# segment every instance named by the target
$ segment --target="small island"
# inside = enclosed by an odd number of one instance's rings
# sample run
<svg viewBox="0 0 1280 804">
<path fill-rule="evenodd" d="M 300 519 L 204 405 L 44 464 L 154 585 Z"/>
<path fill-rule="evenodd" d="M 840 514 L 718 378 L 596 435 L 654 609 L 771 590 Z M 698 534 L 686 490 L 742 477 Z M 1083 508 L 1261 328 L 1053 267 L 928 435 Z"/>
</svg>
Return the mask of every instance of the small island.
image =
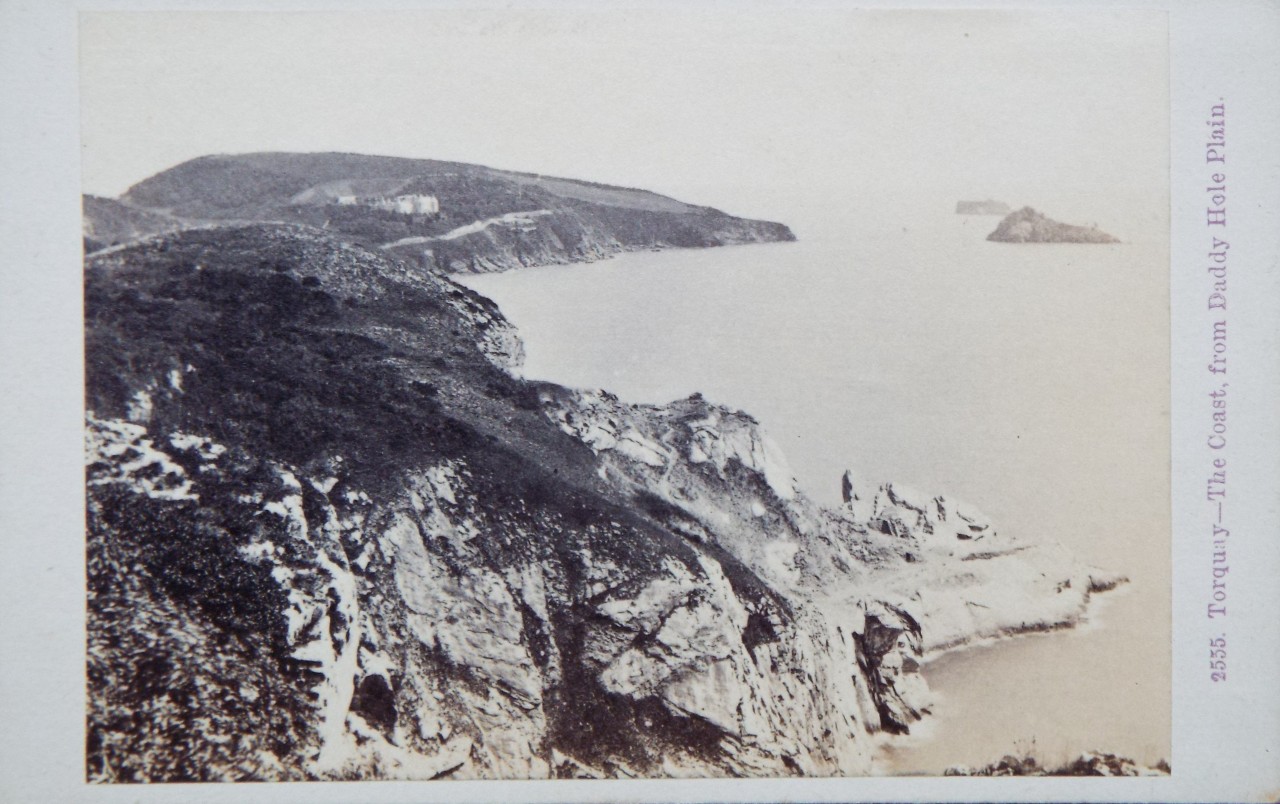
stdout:
<svg viewBox="0 0 1280 804">
<path fill-rule="evenodd" d="M 1030 207 L 1024 207 L 1007 215 L 987 238 L 988 241 L 1014 243 L 1120 243 L 1119 239 L 1093 226 L 1089 227 L 1065 224 L 1051 219 Z"/>
<path fill-rule="evenodd" d="M 956 214 L 975 215 L 1008 215 L 1012 209 L 1005 202 L 988 199 L 983 201 L 958 201 L 955 210 Z"/>
</svg>

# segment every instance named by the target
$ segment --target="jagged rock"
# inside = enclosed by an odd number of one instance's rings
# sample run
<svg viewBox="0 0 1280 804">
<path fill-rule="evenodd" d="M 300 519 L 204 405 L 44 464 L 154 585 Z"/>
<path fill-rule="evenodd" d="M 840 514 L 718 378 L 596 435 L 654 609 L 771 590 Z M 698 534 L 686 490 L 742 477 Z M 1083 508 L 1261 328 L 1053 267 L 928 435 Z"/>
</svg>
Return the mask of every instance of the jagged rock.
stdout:
<svg viewBox="0 0 1280 804">
<path fill-rule="evenodd" d="M 882 728 L 893 733 L 906 733 L 927 709 L 930 700 L 925 682 L 919 674 L 919 663 L 923 651 L 920 625 L 906 612 L 891 605 L 880 603 L 866 611 L 864 627 L 859 639 L 861 648 L 860 659 L 878 709 Z"/>
<path fill-rule="evenodd" d="M 539 392 L 549 416 L 564 430 L 591 446 L 611 479 L 629 485 L 645 510 L 675 532 L 688 533 L 736 557 L 797 609 L 812 607 L 819 611 L 856 610 L 865 614 L 857 621 L 832 622 L 827 626 L 863 637 L 871 611 L 879 625 L 891 621 L 890 611 L 921 624 L 908 651 L 889 657 L 888 676 L 878 676 L 880 658 L 860 653 L 863 681 L 876 709 L 876 727 L 904 731 L 930 703 L 916 670 L 922 655 L 977 639 L 1070 626 L 1082 617 L 1099 579 L 1124 580 L 1077 563 L 1057 544 L 1031 542 L 1002 535 L 975 506 L 939 495 L 927 495 L 896 482 L 865 489 L 847 471 L 841 481 L 846 507 L 840 512 L 826 512 L 799 491 L 776 449 L 751 416 L 708 403 L 700 394 L 664 406 L 630 405 L 605 392 L 569 391 L 548 385 Z M 616 434 L 625 432 L 635 448 L 620 448 Z M 891 686 L 883 682 L 901 668 L 902 680 Z"/>
<path fill-rule="evenodd" d="M 1098 229 L 1094 226 L 1086 227 L 1066 224 L 1050 219 L 1030 207 L 1024 207 L 1007 215 L 986 239 L 990 241 L 1014 243 L 1088 243 L 1103 244 L 1120 242 L 1117 238 Z"/>
<path fill-rule="evenodd" d="M 998 761 L 981 768 L 971 768 L 960 766 L 948 768 L 943 775 L 950 776 L 1166 776 L 1170 774 L 1170 766 L 1162 760 L 1154 767 L 1145 767 L 1128 758 L 1101 752 L 1085 752 L 1076 759 L 1060 767 L 1050 768 L 1042 766 L 1034 757 L 1007 755 Z"/>
<path fill-rule="evenodd" d="M 842 495 L 847 509 L 854 518 L 869 523 L 871 527 L 884 533 L 904 538 L 918 539 L 935 536 L 948 536 L 961 541 L 976 541 L 996 534 L 989 518 L 971 504 L 941 495 L 929 496 L 901 483 L 885 483 L 874 489 L 858 489 L 851 472 L 846 471 L 842 479 Z"/>
</svg>

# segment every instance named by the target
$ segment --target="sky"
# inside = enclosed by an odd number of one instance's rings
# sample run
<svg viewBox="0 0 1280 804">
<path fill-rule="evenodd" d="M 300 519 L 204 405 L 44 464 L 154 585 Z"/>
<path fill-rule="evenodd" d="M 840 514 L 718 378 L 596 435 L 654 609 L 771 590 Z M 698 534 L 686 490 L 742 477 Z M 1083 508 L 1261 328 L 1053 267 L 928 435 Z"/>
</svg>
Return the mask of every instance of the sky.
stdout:
<svg viewBox="0 0 1280 804">
<path fill-rule="evenodd" d="M 615 9 L 547 9 L 344 13 L 108 12 L 81 15 L 82 164 L 85 192 L 113 196 L 160 170 L 201 155 L 269 150 L 358 152 L 445 159 L 641 187 L 742 215 L 784 220 L 801 232 L 867 214 L 971 197 L 994 197 L 1064 215 L 1145 214 L 1130 226 L 1163 225 L 1167 202 L 1167 26 L 1162 12 L 930 11 Z"/>
</svg>

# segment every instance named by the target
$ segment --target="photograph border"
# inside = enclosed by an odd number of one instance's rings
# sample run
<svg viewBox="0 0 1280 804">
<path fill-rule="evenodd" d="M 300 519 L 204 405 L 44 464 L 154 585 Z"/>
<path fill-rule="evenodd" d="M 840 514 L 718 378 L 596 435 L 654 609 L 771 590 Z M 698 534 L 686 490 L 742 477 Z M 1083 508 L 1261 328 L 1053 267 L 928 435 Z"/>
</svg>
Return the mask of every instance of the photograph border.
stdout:
<svg viewBox="0 0 1280 804">
<path fill-rule="evenodd" d="M 1272 686 L 1280 652 L 1274 613 L 1280 609 L 1280 549 L 1277 497 L 1280 475 L 1275 399 L 1280 398 L 1278 300 L 1280 295 L 1280 164 L 1276 143 L 1280 141 L 1280 5 L 1238 1 L 1209 7 L 1191 2 L 1133 4 L 1169 12 L 1171 47 L 1171 365 L 1174 743 L 1170 778 L 1106 779 L 963 779 L 951 777 L 816 779 L 290 783 L 243 785 L 85 785 L 84 776 L 83 328 L 80 265 L 80 193 L 76 18 L 78 11 L 225 8 L 190 2 L 83 3 L 66 0 L 23 5 L 7 0 L 0 4 L 0 58 L 5 116 L 0 125 L 0 171 L 11 190 L 2 199 L 5 296 L 0 300 L 1 375 L 10 380 L 0 392 L 0 533 L 6 539 L 0 640 L 30 653 L 7 652 L 0 666 L 5 733 L 0 739 L 0 793 L 15 800 L 336 801 L 793 801 L 918 800 L 1238 801 L 1280 799 L 1280 696 Z M 1204 150 L 1206 108 L 1219 101 L 1230 106 L 1228 180 L 1233 266 L 1230 282 L 1232 387 L 1231 442 L 1225 453 L 1208 451 L 1205 431 L 1212 426 L 1205 352 L 1214 350 L 1205 276 L 1206 204 L 1213 204 Z M 1213 460 L 1225 454 L 1230 466 L 1231 614 L 1211 623 L 1205 609 L 1214 591 L 1209 539 L 1214 513 L 1204 495 Z M 1225 685 L 1210 681 L 1205 643 L 1221 626 L 1231 639 L 1233 676 Z M 228 10 L 347 10 L 351 4 L 294 2 L 226 4 Z M 1088 11 L 1097 3 L 987 3 L 993 9 L 1049 8 Z M 975 8 L 954 3 L 861 3 L 858 8 Z M 366 3 L 360 9 L 438 8 L 452 4 Z M 717 6 L 727 11 L 777 4 L 728 2 Z"/>
</svg>

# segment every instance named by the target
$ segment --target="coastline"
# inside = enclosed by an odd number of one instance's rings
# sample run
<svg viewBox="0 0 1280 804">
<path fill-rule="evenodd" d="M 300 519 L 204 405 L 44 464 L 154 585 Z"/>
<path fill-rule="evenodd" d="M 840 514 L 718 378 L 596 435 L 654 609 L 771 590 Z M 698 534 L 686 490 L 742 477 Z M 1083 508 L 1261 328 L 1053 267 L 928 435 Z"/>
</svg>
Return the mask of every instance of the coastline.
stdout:
<svg viewBox="0 0 1280 804">
<path fill-rule="evenodd" d="M 968 633 L 957 640 L 938 645 L 929 646 L 930 620 L 926 612 L 920 619 L 922 651 L 915 659 L 927 683 L 927 667 L 943 657 L 980 649 L 1005 645 L 1021 637 L 1058 635 L 1065 631 L 1081 634 L 1103 627 L 1100 614 L 1114 597 L 1127 594 L 1132 587 L 1124 575 L 1078 564 L 1078 579 L 1085 580 L 1088 588 L 1077 610 L 1045 615 L 1052 621 L 1016 626 L 1001 626 L 997 623 L 975 621 Z M 891 591 L 895 570 L 885 568 L 886 576 L 878 576 L 879 569 L 869 568 L 869 585 L 858 593 L 868 608 L 880 605 L 877 601 L 893 600 L 905 611 L 916 612 L 916 606 Z M 1032 537 L 1016 539 L 1012 548 L 1007 547 L 991 553 L 977 552 L 960 560 L 977 559 L 980 564 L 1031 550 L 1032 556 L 1039 555 L 1042 548 L 1057 549 L 1072 562 L 1076 561 L 1069 551 L 1051 540 L 1037 541 Z M 922 710 L 923 718 L 912 723 L 907 738 L 914 742 L 936 731 L 937 717 L 933 709 L 934 701 L 917 702 Z M 664 411 L 681 404 L 681 399 L 663 404 L 627 403 L 607 391 L 571 390 L 571 394 L 586 395 L 599 394 L 616 400 L 616 408 L 626 411 Z M 457 274 L 447 278 L 483 296 L 499 307 L 499 303 L 464 279 L 474 274 Z M 804 497 L 805 491 L 797 488 L 806 506 L 811 506 L 818 516 L 832 513 L 833 509 Z M 1018 576 L 1006 580 L 997 575 L 989 579 L 990 584 L 1019 583 Z M 653 434 L 653 443 L 666 443 L 667 436 Z M 889 732 L 877 732 L 877 741 L 882 736 L 891 736 Z M 541 266 L 545 270 L 571 266 Z M 808 598 L 817 605 L 822 596 Z M 547 382 L 559 382 L 553 377 L 546 377 Z M 625 253 L 607 259 L 622 259 Z M 767 504 L 765 510 L 773 510 L 773 506 Z M 624 420 L 629 413 L 621 413 Z"/>
<path fill-rule="evenodd" d="M 1143 739 L 1139 727 L 1148 721 L 1126 713 L 1118 704 L 1128 694 L 1121 688 L 1104 686 L 1123 661 L 1125 646 L 1132 644 L 1134 619 L 1144 608 L 1147 589 L 1129 584 L 1092 599 L 1085 618 L 1073 627 L 983 639 L 929 655 L 920 667 L 933 695 L 932 719 L 920 740 L 916 734 L 885 738 L 878 765 L 896 773 L 900 767 L 912 774 L 940 774 L 952 768 L 981 769 L 1010 756 L 1034 758 L 1042 767 L 1063 767 L 1084 754 L 1109 753 L 1152 767 L 1169 758 L 1169 746 Z M 1094 697 L 1111 703 L 1102 719 L 1088 716 L 1089 708 L 1072 705 Z M 1001 708 L 1003 701 L 1054 701 L 1045 711 Z M 1100 683 L 1069 669 L 1078 665 L 1091 669 Z M 1028 690 L 1019 687 L 1024 679 L 1030 683 Z"/>
<path fill-rule="evenodd" d="M 521 392 L 490 382 L 482 397 L 512 401 L 527 419 L 518 436 L 525 439 L 549 425 L 588 447 L 603 496 L 656 529 L 651 549 L 691 551 L 699 557 L 692 575 L 668 562 L 646 587 L 711 590 L 715 602 L 703 605 L 677 598 L 645 602 L 631 586 L 606 608 L 616 627 L 649 629 L 679 611 L 676 622 L 700 622 L 698 629 L 663 632 L 684 658 L 634 649 L 605 655 L 606 671 L 590 670 L 611 693 L 707 719 L 732 746 L 750 735 L 769 735 L 745 758 L 726 748 L 707 764 L 692 759 L 683 772 L 763 774 L 783 758 L 797 757 L 804 775 L 858 775 L 872 764 L 868 732 L 932 732 L 938 717 L 919 668 L 933 641 L 957 650 L 990 634 L 993 642 L 1042 629 L 1006 627 L 1025 618 L 1053 623 L 1052 632 L 1077 625 L 1090 602 L 1086 592 L 1098 575 L 1062 549 L 1000 533 L 976 509 L 945 494 L 924 495 L 892 482 L 846 495 L 844 505 L 823 505 L 803 494 L 779 450 L 754 416 L 694 395 L 663 404 L 632 404 L 607 391 L 586 391 L 528 380 Z M 471 340 L 502 373 L 518 378 L 522 338 L 492 296 L 455 277 L 413 276 L 412 266 L 360 252 L 374 270 L 398 281 L 422 282 L 422 292 L 444 292 L 453 311 L 470 323 L 461 340 Z M 263 224 L 234 234 L 239 238 L 327 243 L 338 263 L 316 280 L 340 292 L 352 278 L 343 266 L 358 249 L 300 229 Z M 452 659 L 501 676 L 506 688 L 521 690 L 516 707 L 539 714 L 545 682 L 523 658 L 495 669 L 467 652 Z M 469 499 L 464 518 L 503 508 L 503 502 L 465 480 L 450 480 L 451 489 L 437 489 L 437 499 Z M 594 602 L 609 587 L 592 584 L 538 610 L 546 625 Z M 490 629 L 479 623 L 449 627 L 461 645 Z M 788 679 L 801 674 L 812 679 L 817 700 L 806 702 Z M 468 773 L 504 774 L 507 760 L 496 755 Z M 441 383 L 469 381 L 444 363 L 432 362 Z M 724 253 L 707 262 L 684 262 L 684 269 L 718 263 L 732 269 L 741 258 Z M 513 712 L 514 721 L 535 735 L 545 728 L 536 717 Z M 521 656 L 524 628 L 510 626 L 513 656 Z M 734 701 L 754 709 L 750 727 L 734 716 Z M 628 610 L 661 604 L 638 625 Z M 450 477 L 465 478 L 466 463 L 448 463 Z M 819 739 L 811 732 L 815 716 L 829 724 Z M 691 285 L 702 289 L 713 274 L 697 275 Z M 522 580 L 520 595 L 542 594 Z M 217 234 L 184 238 L 214 244 Z M 557 571 L 534 563 L 525 572 Z M 541 774 L 533 756 L 528 773 Z M 593 566 L 594 547 L 582 559 Z M 386 583 L 377 576 L 362 583 Z"/>
<path fill-rule="evenodd" d="M 925 652 L 920 661 L 922 669 L 926 670 L 938 661 L 971 652 L 1000 647 L 1017 640 L 1070 635 L 1085 635 L 1107 627 L 1108 623 L 1104 621 L 1102 616 L 1108 608 L 1113 608 L 1118 599 L 1128 597 L 1135 593 L 1132 582 L 1125 580 L 1103 590 L 1092 592 L 1079 619 L 1054 626 L 1007 630 L 997 635 L 976 637 L 967 641 L 933 648 Z"/>
</svg>

